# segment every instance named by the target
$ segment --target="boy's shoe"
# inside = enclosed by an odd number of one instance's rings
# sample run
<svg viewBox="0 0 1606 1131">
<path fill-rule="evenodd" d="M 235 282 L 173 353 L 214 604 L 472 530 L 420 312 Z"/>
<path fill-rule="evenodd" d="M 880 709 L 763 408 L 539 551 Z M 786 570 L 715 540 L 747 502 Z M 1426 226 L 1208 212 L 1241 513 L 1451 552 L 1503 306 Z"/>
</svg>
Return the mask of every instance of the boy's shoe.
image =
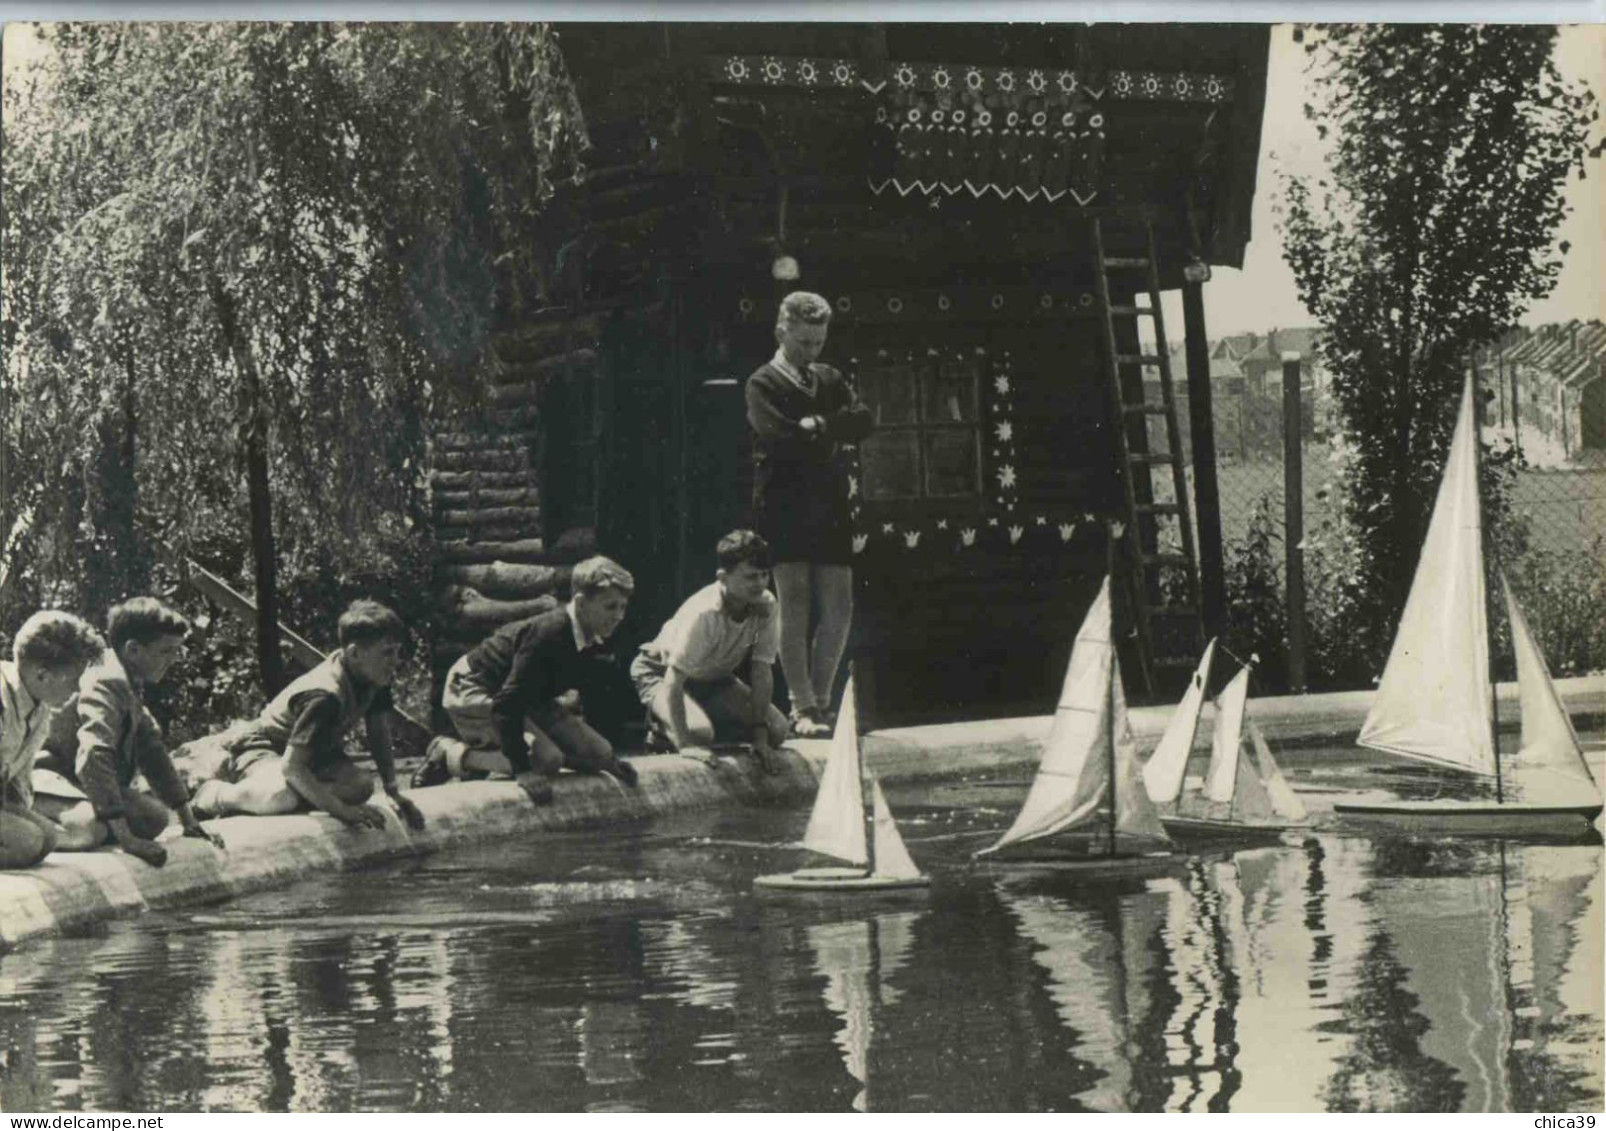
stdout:
<svg viewBox="0 0 1606 1131">
<path fill-rule="evenodd" d="M 424 761 L 415 772 L 411 780 L 411 788 L 426 788 L 442 784 L 450 780 L 451 775 L 447 764 L 445 744 L 433 739 L 426 750 Z"/>
<path fill-rule="evenodd" d="M 616 758 L 612 766 L 605 768 L 603 772 L 618 779 L 625 786 L 633 788 L 638 785 L 638 774 L 634 767 L 627 761 L 621 758 Z"/>
<path fill-rule="evenodd" d="M 660 722 L 655 718 L 650 720 L 646 733 L 644 746 L 647 753 L 676 753 L 676 748 L 672 740 Z"/>
<path fill-rule="evenodd" d="M 792 734 L 799 738 L 822 738 L 831 736 L 831 728 L 822 719 L 819 709 L 815 707 L 809 707 L 792 711 Z"/>
</svg>

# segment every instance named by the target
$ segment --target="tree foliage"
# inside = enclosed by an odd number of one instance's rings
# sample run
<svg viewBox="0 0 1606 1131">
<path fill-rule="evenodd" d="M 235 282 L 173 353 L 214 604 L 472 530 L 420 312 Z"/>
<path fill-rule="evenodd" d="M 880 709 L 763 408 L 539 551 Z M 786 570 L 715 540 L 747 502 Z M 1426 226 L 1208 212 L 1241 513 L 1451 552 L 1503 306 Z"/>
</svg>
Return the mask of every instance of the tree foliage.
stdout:
<svg viewBox="0 0 1606 1131">
<path fill-rule="evenodd" d="M 1473 350 L 1491 343 L 1554 285 L 1566 247 L 1553 241 L 1566 210 L 1564 186 L 1573 172 L 1582 175 L 1597 111 L 1591 94 L 1563 80 L 1554 63 L 1555 28 L 1529 25 L 1373 25 L 1325 27 L 1304 33 L 1318 97 L 1305 111 L 1334 146 L 1329 176 L 1315 181 L 1291 178 L 1286 182 L 1285 249 L 1302 301 L 1323 326 L 1323 347 L 1346 440 L 1353 447 L 1344 482 L 1347 519 L 1364 550 L 1351 587 L 1356 627 L 1379 669 L 1410 582 L 1450 439 L 1455 406 Z M 1486 497 L 1498 506 L 1507 454 L 1488 462 Z"/>
<path fill-rule="evenodd" d="M 270 602 L 276 566 L 291 580 L 397 573 L 423 561 L 425 422 L 444 408 L 473 401 L 496 320 L 543 291 L 562 214 L 553 197 L 580 174 L 585 126 L 546 25 L 99 23 L 51 26 L 49 63 L 27 88 L 13 91 L 3 171 L 6 489 L 3 493 L 8 622 L 38 600 L 61 600 L 98 616 L 116 598 L 172 577 L 187 554 L 237 577 L 248 575 L 254 529 L 258 598 Z"/>
</svg>

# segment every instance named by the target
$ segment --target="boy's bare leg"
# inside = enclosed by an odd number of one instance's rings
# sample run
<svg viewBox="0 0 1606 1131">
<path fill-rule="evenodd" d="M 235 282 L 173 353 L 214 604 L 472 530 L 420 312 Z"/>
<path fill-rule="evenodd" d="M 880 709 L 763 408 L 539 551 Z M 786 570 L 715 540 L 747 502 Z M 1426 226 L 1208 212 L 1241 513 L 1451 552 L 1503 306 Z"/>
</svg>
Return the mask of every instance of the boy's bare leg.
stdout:
<svg viewBox="0 0 1606 1131">
<path fill-rule="evenodd" d="M 285 782 L 280 758 L 262 758 L 250 766 L 241 781 L 229 783 L 216 778 L 205 782 L 196 790 L 194 805 L 210 815 L 220 817 L 234 814 L 257 815 L 281 815 L 295 812 L 303 799 Z"/>
<path fill-rule="evenodd" d="M 320 775 L 338 799 L 348 805 L 359 806 L 366 804 L 373 796 L 375 785 L 374 773 L 342 757 L 328 776 Z"/>
<path fill-rule="evenodd" d="M 634 768 L 618 757 L 609 741 L 590 726 L 583 717 L 570 714 L 565 714 L 551 721 L 545 729 L 547 734 L 562 751 L 564 765 L 579 773 L 606 773 L 616 777 L 628 785 L 635 785 L 637 778 Z"/>
<path fill-rule="evenodd" d="M 785 676 L 794 717 L 816 708 L 815 684 L 810 672 L 811 606 L 813 602 L 812 567 L 809 562 L 777 562 L 772 569 L 779 604 L 779 650 L 782 669 Z"/>
<path fill-rule="evenodd" d="M 819 712 L 828 715 L 832 701 L 836 678 L 849 636 L 853 610 L 853 576 L 851 566 L 820 565 L 813 567 L 815 606 L 818 616 L 811 652 L 810 669 L 815 703 Z"/>
<path fill-rule="evenodd" d="M 755 724 L 752 718 L 751 688 L 742 680 L 735 678 L 706 699 L 705 705 L 711 718 L 728 726 L 737 728 L 746 735 Z M 766 705 L 763 722 L 767 729 L 772 747 L 777 747 L 784 742 L 790 732 L 791 722 L 772 703 Z"/>
<path fill-rule="evenodd" d="M 684 693 L 685 718 L 690 744 L 695 747 L 707 747 L 714 742 L 714 725 L 700 702 L 689 691 Z M 673 726 L 670 715 L 667 682 L 660 684 L 650 703 L 651 714 L 663 733 L 673 741 Z"/>
<path fill-rule="evenodd" d="M 0 869 L 15 869 L 33 867 L 58 846 L 59 830 L 49 820 L 16 803 L 0 804 Z"/>
<path fill-rule="evenodd" d="M 156 840 L 172 821 L 173 817 L 171 810 L 158 798 L 152 794 L 141 791 L 128 793 L 125 798 L 126 816 L 130 829 L 136 837 L 149 840 Z"/>
<path fill-rule="evenodd" d="M 97 818 L 92 805 L 88 800 L 71 800 L 40 795 L 34 800 L 38 815 L 54 823 L 57 828 L 56 851 L 93 851 L 105 843 L 109 835 L 108 826 Z"/>
<path fill-rule="evenodd" d="M 510 777 L 514 774 L 511 765 L 499 748 L 469 747 L 463 754 L 461 761 L 461 769 L 465 771 Z"/>
</svg>

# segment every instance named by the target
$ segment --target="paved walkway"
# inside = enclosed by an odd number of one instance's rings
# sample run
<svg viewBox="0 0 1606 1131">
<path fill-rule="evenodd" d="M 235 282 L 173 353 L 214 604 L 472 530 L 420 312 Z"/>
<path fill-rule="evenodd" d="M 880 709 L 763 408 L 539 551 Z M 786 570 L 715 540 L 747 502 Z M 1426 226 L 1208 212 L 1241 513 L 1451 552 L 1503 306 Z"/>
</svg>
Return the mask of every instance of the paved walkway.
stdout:
<svg viewBox="0 0 1606 1131">
<path fill-rule="evenodd" d="M 830 743 L 796 740 L 783 773 L 765 776 L 748 758 L 725 759 L 714 768 L 671 754 L 636 759 L 641 784 L 632 790 L 607 777 L 562 776 L 553 805 L 535 808 L 512 782 L 455 783 L 412 793 L 428 822 L 426 829 L 412 833 L 393 814 L 385 830 L 352 831 L 324 814 L 231 818 L 211 823 L 228 844 L 222 852 L 196 840 L 171 839 L 167 865 L 155 869 L 119 851 L 54 854 L 36 869 L 0 874 L 0 950 L 41 935 L 141 911 L 214 902 L 317 874 L 494 838 L 643 818 L 672 811 L 735 803 L 803 803 L 811 796 Z M 884 780 L 921 780 L 1036 763 L 1050 720 L 1038 717 L 920 727 L 868 734 L 863 744 L 870 763 Z M 1250 711 L 1273 743 L 1310 747 L 1309 757 L 1321 757 L 1318 746 L 1346 746 L 1352 739 L 1371 700 L 1365 692 L 1253 700 Z M 1563 699 L 1582 727 L 1598 728 L 1606 717 L 1606 678 L 1560 680 Z M 1131 720 L 1140 744 L 1151 744 L 1163 730 L 1170 708 L 1135 708 Z M 1514 718 L 1515 689 L 1502 686 L 1503 711 Z M 1196 742 L 1208 746 L 1209 707 Z"/>
</svg>

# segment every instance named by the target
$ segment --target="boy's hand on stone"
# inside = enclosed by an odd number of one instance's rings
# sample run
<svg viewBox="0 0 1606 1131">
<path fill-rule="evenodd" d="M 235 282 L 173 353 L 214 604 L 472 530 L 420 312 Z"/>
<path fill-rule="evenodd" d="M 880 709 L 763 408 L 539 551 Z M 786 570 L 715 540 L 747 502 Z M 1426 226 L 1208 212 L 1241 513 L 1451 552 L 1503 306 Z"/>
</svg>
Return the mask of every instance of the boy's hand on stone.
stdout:
<svg viewBox="0 0 1606 1131">
<path fill-rule="evenodd" d="M 426 823 L 423 815 L 416 805 L 408 798 L 401 794 L 399 787 L 387 788 L 387 793 L 393 805 L 408 827 L 416 831 L 424 828 Z"/>
<path fill-rule="evenodd" d="M 131 837 L 121 843 L 122 850 L 154 867 L 162 867 L 166 862 L 168 853 L 165 848 L 157 842 L 135 837 Z"/>
<path fill-rule="evenodd" d="M 220 850 L 226 849 L 226 845 L 221 836 L 211 832 L 198 822 L 185 826 L 181 832 L 184 837 L 200 839 Z"/>
<path fill-rule="evenodd" d="M 513 780 L 529 797 L 534 804 L 539 805 L 549 804 L 553 799 L 553 793 L 550 781 L 546 776 L 532 770 L 517 774 Z"/>
<path fill-rule="evenodd" d="M 779 774 L 784 767 L 771 744 L 766 729 L 763 733 L 755 735 L 751 746 L 763 770 L 768 774 Z"/>
</svg>

